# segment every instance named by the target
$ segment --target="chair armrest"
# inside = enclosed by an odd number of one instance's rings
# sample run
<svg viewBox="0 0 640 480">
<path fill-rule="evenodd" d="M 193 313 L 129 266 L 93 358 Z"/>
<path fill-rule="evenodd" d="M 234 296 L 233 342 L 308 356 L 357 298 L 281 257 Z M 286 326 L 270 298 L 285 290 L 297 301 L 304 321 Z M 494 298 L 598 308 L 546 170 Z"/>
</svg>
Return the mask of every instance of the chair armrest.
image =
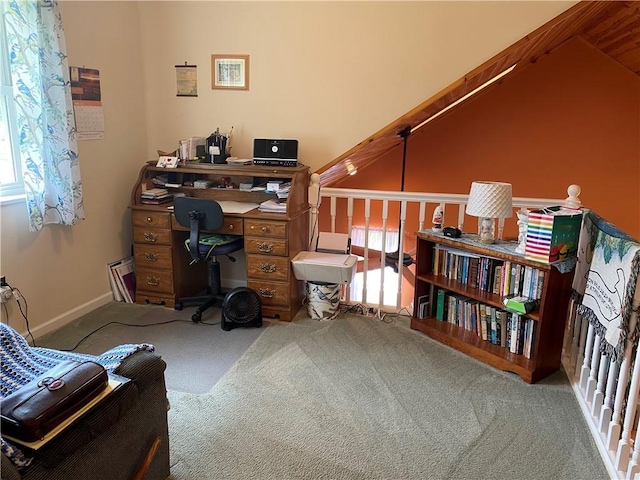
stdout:
<svg viewBox="0 0 640 480">
<path fill-rule="evenodd" d="M 139 390 L 144 390 L 147 386 L 163 376 L 166 368 L 166 364 L 158 354 L 144 350 L 136 352 L 124 359 L 120 366 L 116 369 L 114 373 L 133 380 Z"/>
<path fill-rule="evenodd" d="M 6 455 L 0 454 L 1 467 L 0 468 L 0 475 L 2 479 L 7 480 L 21 480 L 21 475 L 16 467 L 12 463 Z"/>
</svg>

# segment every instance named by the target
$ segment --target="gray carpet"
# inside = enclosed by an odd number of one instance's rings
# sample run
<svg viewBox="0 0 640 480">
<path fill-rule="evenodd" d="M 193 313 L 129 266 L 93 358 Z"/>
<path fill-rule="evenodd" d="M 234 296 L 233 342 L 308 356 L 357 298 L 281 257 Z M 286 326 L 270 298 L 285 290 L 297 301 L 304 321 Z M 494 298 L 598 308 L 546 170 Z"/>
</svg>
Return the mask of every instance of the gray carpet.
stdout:
<svg viewBox="0 0 640 480">
<path fill-rule="evenodd" d="M 230 371 L 205 396 L 169 392 L 172 407 L 169 413 L 173 479 L 474 479 L 607 479 L 606 471 L 571 390 L 562 371 L 536 385 L 527 385 L 516 375 L 500 372 L 440 345 L 397 321 L 388 325 L 371 318 L 344 315 L 330 323 L 304 319 L 291 324 L 272 324 Z"/>
<path fill-rule="evenodd" d="M 117 345 L 125 343 L 151 343 L 167 363 L 166 381 L 168 390 L 199 394 L 209 392 L 214 385 L 236 362 L 269 324 L 265 323 L 262 328 L 240 328 L 225 332 L 220 327 L 220 308 L 214 308 L 204 313 L 202 323 L 193 323 L 190 318 L 196 307 L 186 308 L 182 311 L 176 311 L 162 307 L 137 305 L 113 302 L 88 314 L 56 331 L 37 339 L 37 345 L 60 349 L 71 349 L 87 334 L 102 326 L 115 321 L 128 324 L 146 325 L 141 327 L 109 325 L 97 331 L 84 340 L 75 351 L 83 353 L 99 354 Z M 163 324 L 172 320 L 183 321 Z"/>
<path fill-rule="evenodd" d="M 168 363 L 166 375 L 171 405 L 169 417 L 172 480 L 317 479 L 489 479 L 522 480 L 554 479 L 607 479 L 607 474 L 564 373 L 560 372 L 535 385 L 525 384 L 519 377 L 490 368 L 409 329 L 405 317 L 385 324 L 377 319 L 343 314 L 329 323 L 307 319 L 302 311 L 293 323 L 269 322 L 267 328 L 222 331 L 220 327 L 186 323 L 141 328 L 109 326 L 84 341 L 78 350 L 96 354 L 118 343 L 151 341 Z M 44 338 L 47 347 L 68 348 L 93 329 L 114 319 L 129 323 L 153 323 L 179 317 L 189 319 L 191 311 L 177 312 L 162 308 L 112 303 Z"/>
</svg>

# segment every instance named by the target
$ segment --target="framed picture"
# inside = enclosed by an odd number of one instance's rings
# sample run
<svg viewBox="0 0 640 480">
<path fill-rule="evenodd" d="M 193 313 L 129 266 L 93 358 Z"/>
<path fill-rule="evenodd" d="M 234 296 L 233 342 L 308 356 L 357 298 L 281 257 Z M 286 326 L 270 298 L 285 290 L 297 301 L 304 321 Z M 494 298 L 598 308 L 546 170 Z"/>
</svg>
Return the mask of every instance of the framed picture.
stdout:
<svg viewBox="0 0 640 480">
<path fill-rule="evenodd" d="M 211 58 L 212 66 L 212 89 L 224 89 L 249 90 L 249 55 L 231 55 L 213 54 Z"/>
</svg>

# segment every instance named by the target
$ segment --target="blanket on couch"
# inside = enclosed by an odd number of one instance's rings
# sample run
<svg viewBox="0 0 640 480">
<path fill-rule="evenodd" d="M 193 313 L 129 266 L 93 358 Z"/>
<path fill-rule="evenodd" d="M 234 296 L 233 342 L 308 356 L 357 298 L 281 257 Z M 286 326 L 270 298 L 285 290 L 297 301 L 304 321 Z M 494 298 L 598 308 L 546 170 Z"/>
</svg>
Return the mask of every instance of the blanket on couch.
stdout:
<svg viewBox="0 0 640 480">
<path fill-rule="evenodd" d="M 133 353 L 143 350 L 154 351 L 155 347 L 150 344 L 125 344 L 117 346 L 98 356 L 72 352 L 68 352 L 40 347 L 31 347 L 24 338 L 10 326 L 0 323 L 0 397 L 5 397 L 57 365 L 64 360 L 91 360 L 103 365 L 108 372 L 112 372 L 119 367 L 123 360 Z M 0 440 L 0 451 L 11 459 L 14 464 L 20 468 L 28 465 L 32 459 L 25 457 L 20 450 L 3 439 Z"/>
</svg>

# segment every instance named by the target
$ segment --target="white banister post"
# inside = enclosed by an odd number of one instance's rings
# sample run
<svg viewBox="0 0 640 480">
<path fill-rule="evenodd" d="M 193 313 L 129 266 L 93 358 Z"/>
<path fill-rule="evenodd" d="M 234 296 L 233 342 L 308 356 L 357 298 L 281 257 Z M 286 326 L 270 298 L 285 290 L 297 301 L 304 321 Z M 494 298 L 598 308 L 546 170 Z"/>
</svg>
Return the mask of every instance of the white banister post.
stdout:
<svg viewBox="0 0 640 480">
<path fill-rule="evenodd" d="M 309 249 L 313 250 L 312 246 L 315 245 L 318 232 L 317 226 L 318 222 L 319 207 L 321 202 L 320 189 L 320 175 L 314 172 L 310 177 L 310 183 L 308 189 L 308 200 L 310 207 L 310 216 Z"/>
<path fill-rule="evenodd" d="M 613 361 L 610 363 L 605 394 L 604 404 L 600 416 L 600 423 L 599 421 L 600 432 L 606 435 L 608 431 L 610 422 L 612 417 L 613 409 L 614 395 L 617 381 L 618 381 L 619 366 L 617 362 Z"/>
<path fill-rule="evenodd" d="M 586 390 L 590 372 L 590 360 L 591 360 L 593 344 L 595 335 L 593 326 L 589 322 L 587 329 L 587 339 L 585 345 L 584 357 L 581 368 L 580 373 L 580 379 L 579 386 L 586 398 Z"/>
<path fill-rule="evenodd" d="M 631 433 L 635 417 L 638 395 L 640 388 L 640 349 L 637 349 L 631 382 L 628 390 L 626 411 L 625 411 L 623 427 L 621 438 L 618 446 L 615 464 L 616 469 L 622 471 L 626 471 L 630 460 L 630 449 Z M 626 378 L 621 378 L 623 384 Z"/>
<path fill-rule="evenodd" d="M 362 304 L 367 304 L 368 300 L 367 288 L 368 280 L 367 276 L 369 267 L 368 257 L 369 247 L 369 236 L 370 214 L 370 209 L 371 199 L 366 197 L 364 206 L 365 224 L 364 251 L 363 274 L 362 299 Z"/>
<path fill-rule="evenodd" d="M 605 383 L 607 378 L 607 374 L 609 370 L 609 359 L 605 354 L 601 354 L 599 362 L 597 383 L 592 403 L 592 413 L 595 418 L 600 418 L 602 406 L 604 402 L 605 388 Z"/>
<path fill-rule="evenodd" d="M 587 379 L 585 397 L 588 403 L 592 404 L 597 383 L 597 377 L 600 359 L 600 346 L 602 339 L 601 335 L 595 333 L 595 340 L 592 348 L 589 374 L 589 378 Z"/>
<path fill-rule="evenodd" d="M 581 187 L 576 184 L 571 184 L 567 189 L 568 196 L 565 200 L 565 206 L 573 208 L 578 208 L 582 206 L 581 200 L 579 198 L 581 191 Z"/>
<path fill-rule="evenodd" d="M 587 320 L 582 317 L 583 316 L 576 314 L 577 317 L 580 323 L 580 332 L 577 347 L 573 353 L 572 351 L 571 365 L 575 365 L 575 369 L 573 374 L 575 379 L 578 379 L 581 371 L 581 367 L 584 360 L 584 353 L 586 346 L 586 341 L 587 333 L 589 325 Z"/>
<path fill-rule="evenodd" d="M 333 195 L 330 199 L 330 206 L 331 228 L 331 233 L 335 233 L 336 231 L 336 226 L 337 204 L 337 197 Z"/>
<path fill-rule="evenodd" d="M 401 201 L 400 206 L 400 221 L 398 243 L 398 261 L 397 265 L 398 275 L 397 289 L 396 308 L 399 309 L 402 307 L 402 292 L 404 268 L 404 231 L 406 219 L 406 215 L 407 201 Z M 387 264 L 383 264 L 381 268 L 384 269 Z"/>
<path fill-rule="evenodd" d="M 387 229 L 388 209 L 389 201 L 385 199 L 382 205 L 382 235 L 380 257 L 380 271 L 379 294 L 379 298 L 378 311 L 380 311 L 384 304 L 384 278 L 386 254 L 386 237 Z"/>
</svg>

